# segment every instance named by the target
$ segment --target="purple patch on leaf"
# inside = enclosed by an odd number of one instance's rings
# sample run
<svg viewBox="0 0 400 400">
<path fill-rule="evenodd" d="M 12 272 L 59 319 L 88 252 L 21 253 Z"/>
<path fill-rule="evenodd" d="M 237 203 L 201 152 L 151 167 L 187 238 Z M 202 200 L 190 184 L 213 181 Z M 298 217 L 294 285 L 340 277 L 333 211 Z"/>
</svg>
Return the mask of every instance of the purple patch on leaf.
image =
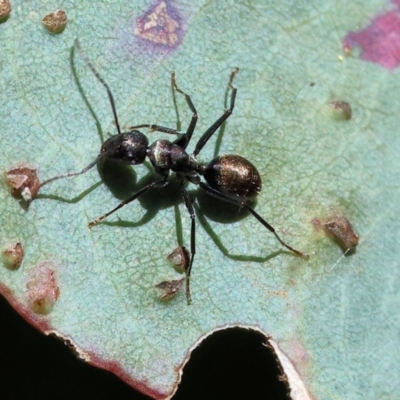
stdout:
<svg viewBox="0 0 400 400">
<path fill-rule="evenodd" d="M 400 63 L 400 0 L 393 0 L 393 4 L 397 7 L 395 10 L 388 12 L 373 19 L 369 26 L 358 32 L 351 32 L 343 39 L 343 49 L 358 47 L 362 50 L 360 56 L 363 60 L 376 63 L 387 69 L 392 70 L 396 68 Z"/>
<path fill-rule="evenodd" d="M 182 25 L 182 20 L 176 8 L 171 5 L 169 0 L 160 0 L 141 16 L 137 19 L 134 34 L 144 41 L 154 46 L 164 48 L 176 48 L 182 41 L 184 33 Z"/>
</svg>

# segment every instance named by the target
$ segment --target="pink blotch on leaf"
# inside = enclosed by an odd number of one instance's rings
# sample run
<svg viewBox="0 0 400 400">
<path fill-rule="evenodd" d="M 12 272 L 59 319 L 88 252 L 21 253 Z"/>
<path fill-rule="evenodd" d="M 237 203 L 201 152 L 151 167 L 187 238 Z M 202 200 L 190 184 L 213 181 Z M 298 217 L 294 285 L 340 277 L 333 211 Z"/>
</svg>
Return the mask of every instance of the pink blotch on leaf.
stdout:
<svg viewBox="0 0 400 400">
<path fill-rule="evenodd" d="M 400 63 L 400 15 L 398 9 L 386 13 L 373 19 L 370 25 L 358 32 L 351 32 L 343 39 L 343 49 L 350 48 L 359 47 L 361 51 L 360 57 L 364 60 L 378 64 L 387 69 L 392 70 L 396 68 Z M 400 7 L 400 0 L 396 0 L 392 2 L 398 7 Z"/>
<path fill-rule="evenodd" d="M 28 304 L 32 311 L 38 314 L 49 314 L 58 298 L 60 293 L 60 290 L 57 281 L 55 268 L 50 262 L 45 262 L 38 265 L 31 271 L 30 278 L 26 284 Z"/>
<path fill-rule="evenodd" d="M 171 5 L 169 1 L 165 0 L 161 0 L 144 14 L 137 19 L 134 31 L 135 35 L 157 46 L 174 47 L 180 44 L 183 38 L 183 31 L 181 18 L 176 8 Z"/>
</svg>

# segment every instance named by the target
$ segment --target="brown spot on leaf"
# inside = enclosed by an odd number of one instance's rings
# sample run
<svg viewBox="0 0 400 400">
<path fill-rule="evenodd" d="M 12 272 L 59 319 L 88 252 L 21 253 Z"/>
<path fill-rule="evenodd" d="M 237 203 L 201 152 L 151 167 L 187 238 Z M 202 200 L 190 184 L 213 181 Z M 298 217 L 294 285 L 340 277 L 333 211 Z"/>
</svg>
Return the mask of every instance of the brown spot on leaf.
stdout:
<svg viewBox="0 0 400 400">
<path fill-rule="evenodd" d="M 183 246 L 181 246 L 176 248 L 173 252 L 169 254 L 167 258 L 168 260 L 171 264 L 178 272 L 182 273 L 186 271 L 189 265 L 190 257 L 188 250 Z"/>
<path fill-rule="evenodd" d="M 354 231 L 352 226 L 346 218 L 342 216 L 335 216 L 324 222 L 324 226 L 325 230 L 334 237 L 334 239 L 338 241 L 344 251 L 354 251 L 358 243 L 359 238 Z"/>
<path fill-rule="evenodd" d="M 343 44 L 343 49 L 344 53 L 348 56 L 352 55 L 352 51 L 351 47 L 347 44 Z"/>
<path fill-rule="evenodd" d="M 326 233 L 334 239 L 342 249 L 345 254 L 350 254 L 354 252 L 358 244 L 359 238 L 349 221 L 343 216 L 334 215 L 323 220 L 321 220 L 318 218 L 314 218 L 312 222 L 314 226 L 317 230 L 323 229 Z"/>
<path fill-rule="evenodd" d="M 339 119 L 346 120 L 350 120 L 352 116 L 352 110 L 350 105 L 348 102 L 342 101 L 336 100 L 338 101 L 331 101 L 329 104 L 333 111 L 335 116 Z"/>
<path fill-rule="evenodd" d="M 169 47 L 173 47 L 177 45 L 181 42 L 183 34 L 180 18 L 176 10 L 165 0 L 161 0 L 147 12 L 137 19 L 134 33 L 139 37 L 155 44 Z"/>
<path fill-rule="evenodd" d="M 11 11 L 12 10 L 10 2 L 7 0 L 0 0 L 0 22 L 5 22 L 8 18 Z"/>
<path fill-rule="evenodd" d="M 24 255 L 24 250 L 22 244 L 19 242 L 13 242 L 5 246 L 2 252 L 2 260 L 5 266 L 11 270 L 15 270 L 19 268 L 22 262 Z"/>
<path fill-rule="evenodd" d="M 56 277 L 56 271 L 54 265 L 45 261 L 44 263 L 40 264 L 31 272 L 31 276 L 26 286 L 27 288 L 27 297 L 30 309 L 38 314 L 46 314 L 50 313 L 59 296 L 60 292 Z"/>
<path fill-rule="evenodd" d="M 42 23 L 45 28 L 51 33 L 54 34 L 58 34 L 63 32 L 67 24 L 67 16 L 64 10 L 58 10 L 56 11 L 48 14 L 42 19 Z"/>
<path fill-rule="evenodd" d="M 37 175 L 37 169 L 22 165 L 11 169 L 5 172 L 4 176 L 7 183 L 11 190 L 11 194 L 15 197 L 24 199 L 28 203 L 36 197 L 39 191 L 40 183 L 39 179 Z"/>
<path fill-rule="evenodd" d="M 185 279 L 183 278 L 179 280 L 174 280 L 164 281 L 156 285 L 155 287 L 160 290 L 160 299 L 164 301 L 169 300 L 175 296 L 181 287 Z"/>
</svg>

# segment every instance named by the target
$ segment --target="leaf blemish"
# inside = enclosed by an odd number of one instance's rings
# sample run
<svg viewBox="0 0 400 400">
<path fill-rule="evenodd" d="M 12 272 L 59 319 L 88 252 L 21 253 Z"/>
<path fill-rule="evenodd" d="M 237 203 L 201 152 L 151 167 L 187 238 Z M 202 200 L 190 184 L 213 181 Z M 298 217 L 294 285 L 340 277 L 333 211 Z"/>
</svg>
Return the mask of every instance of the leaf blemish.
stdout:
<svg viewBox="0 0 400 400">
<path fill-rule="evenodd" d="M 49 314 L 52 310 L 54 305 L 60 294 L 60 290 L 57 282 L 55 266 L 49 262 L 43 262 L 34 268 L 26 285 L 27 291 L 27 298 L 29 306 L 34 313 L 41 314 Z"/>
<path fill-rule="evenodd" d="M 10 187 L 12 196 L 16 198 L 21 198 L 26 201 L 27 204 L 37 196 L 40 186 L 40 181 L 37 175 L 37 169 L 35 168 L 24 165 L 20 165 L 5 172 L 4 174 L 7 185 Z"/>
<path fill-rule="evenodd" d="M 24 250 L 22 244 L 19 242 L 12 242 L 5 246 L 2 251 L 2 260 L 4 265 L 11 270 L 17 270 L 20 266 L 22 262 L 24 255 Z"/>
<path fill-rule="evenodd" d="M 183 279 L 175 280 L 167 280 L 160 283 L 155 286 L 160 292 L 159 296 L 161 300 L 166 301 L 172 299 L 177 294 L 179 290 L 182 286 L 184 282 L 185 278 L 181 278 Z"/>
<path fill-rule="evenodd" d="M 331 108 L 333 112 L 335 117 L 337 117 L 337 119 L 346 120 L 350 120 L 352 116 L 352 110 L 350 105 L 348 102 L 339 100 L 335 100 L 330 102 L 329 105 Z"/>
<path fill-rule="evenodd" d="M 166 258 L 176 271 L 180 273 L 186 273 L 189 267 L 190 263 L 190 255 L 187 249 L 183 246 L 179 246 L 172 251 Z M 155 286 L 159 293 L 159 298 L 163 301 L 167 301 L 175 297 L 178 292 L 182 286 L 186 278 L 184 278 L 177 280 L 166 280 L 161 282 Z"/>
<path fill-rule="evenodd" d="M 400 8 L 400 0 L 394 0 L 391 2 L 395 5 L 395 9 L 374 18 L 368 27 L 356 32 L 351 32 L 343 39 L 343 48 L 346 54 L 351 54 L 353 47 L 359 47 L 361 52 L 360 58 L 366 61 L 376 63 L 389 70 L 395 69 L 400 63 L 400 18 L 399 14 Z"/>
<path fill-rule="evenodd" d="M 171 48 L 176 47 L 180 44 L 183 38 L 183 32 L 181 18 L 178 12 L 170 3 L 165 0 L 161 0 L 141 16 L 137 19 L 134 31 L 135 35 L 144 40 L 152 43 L 158 46 Z"/>
<path fill-rule="evenodd" d="M 11 6 L 10 2 L 7 0 L 0 0 L 0 23 L 2 23 L 6 21 L 8 19 L 12 9 Z"/>
<path fill-rule="evenodd" d="M 330 236 L 334 239 L 336 243 L 340 246 L 346 256 L 354 253 L 359 241 L 359 236 L 355 232 L 351 224 L 348 219 L 343 216 L 334 215 L 323 220 L 321 220 L 318 218 L 313 218 L 312 223 L 317 231 L 323 230 Z"/>
<path fill-rule="evenodd" d="M 67 16 L 64 10 L 58 10 L 56 11 L 48 14 L 42 19 L 42 23 L 43 25 L 50 33 L 55 34 L 59 34 L 63 32 L 67 24 Z"/>
<path fill-rule="evenodd" d="M 190 258 L 190 256 L 188 251 L 185 246 L 181 246 L 179 247 L 178 247 L 172 252 L 168 255 L 167 259 L 170 263 L 175 269 L 176 271 L 181 273 L 186 272 L 189 266 Z"/>
</svg>

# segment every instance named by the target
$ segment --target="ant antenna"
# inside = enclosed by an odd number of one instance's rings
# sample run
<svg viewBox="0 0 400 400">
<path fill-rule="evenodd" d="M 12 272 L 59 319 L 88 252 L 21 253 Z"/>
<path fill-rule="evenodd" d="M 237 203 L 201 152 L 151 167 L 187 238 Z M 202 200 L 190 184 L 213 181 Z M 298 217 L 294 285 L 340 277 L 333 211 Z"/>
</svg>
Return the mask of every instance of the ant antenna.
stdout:
<svg viewBox="0 0 400 400">
<path fill-rule="evenodd" d="M 237 67 L 235 67 L 235 68 L 232 72 L 230 76 L 229 82 L 228 83 L 228 87 L 232 90 L 234 90 L 235 89 L 232 84 L 234 77 L 239 73 L 240 69 Z"/>
<path fill-rule="evenodd" d="M 239 73 L 239 69 L 237 66 L 230 75 L 230 78 L 228 83 L 228 87 L 232 90 L 231 95 L 230 106 L 219 119 L 212 124 L 202 136 L 197 143 L 195 148 L 192 154 L 193 156 L 197 156 L 198 154 L 218 128 L 230 117 L 232 113 L 234 108 L 237 90 L 232 84 L 234 77 Z"/>
<path fill-rule="evenodd" d="M 200 182 L 199 185 L 205 192 L 214 197 L 220 199 L 229 203 L 238 205 L 238 206 L 246 208 L 261 224 L 271 232 L 282 245 L 295 254 L 301 257 L 306 260 L 310 259 L 308 255 L 290 246 L 282 240 L 276 231 L 274 227 L 265 220 L 251 207 L 246 202 L 241 202 L 237 199 L 233 198 L 228 195 L 209 185 L 202 182 Z M 189 276 L 190 274 L 190 267 L 189 269 Z"/>
<path fill-rule="evenodd" d="M 96 165 L 98 161 L 102 158 L 102 155 L 99 155 L 98 157 L 82 170 L 79 172 L 71 173 L 67 173 L 57 176 L 56 176 L 45 181 L 40 184 L 39 187 L 40 188 L 56 180 L 79 175 L 86 173 L 89 170 L 95 165 Z"/>
<path fill-rule="evenodd" d="M 81 47 L 78 39 L 75 39 L 74 44 L 78 50 L 84 60 L 86 64 L 100 82 L 106 89 L 111 105 L 118 134 L 121 134 L 120 126 L 118 120 L 114 99 L 111 91 L 107 84 L 100 75 L 90 61 L 87 55 Z M 72 173 L 68 173 L 53 177 L 41 183 L 39 187 L 40 188 L 56 180 L 74 176 L 80 175 L 85 173 L 98 163 L 98 161 L 102 158 L 104 154 L 101 154 L 93 161 L 87 166 L 79 172 Z"/>
<path fill-rule="evenodd" d="M 111 105 L 118 134 L 121 134 L 120 126 L 118 120 L 115 104 L 115 102 L 111 91 L 109 87 L 97 71 L 90 61 L 87 55 L 83 50 L 81 47 L 78 39 L 75 39 L 74 44 L 75 46 L 78 50 L 85 62 L 89 68 L 100 82 L 106 89 Z"/>
</svg>

